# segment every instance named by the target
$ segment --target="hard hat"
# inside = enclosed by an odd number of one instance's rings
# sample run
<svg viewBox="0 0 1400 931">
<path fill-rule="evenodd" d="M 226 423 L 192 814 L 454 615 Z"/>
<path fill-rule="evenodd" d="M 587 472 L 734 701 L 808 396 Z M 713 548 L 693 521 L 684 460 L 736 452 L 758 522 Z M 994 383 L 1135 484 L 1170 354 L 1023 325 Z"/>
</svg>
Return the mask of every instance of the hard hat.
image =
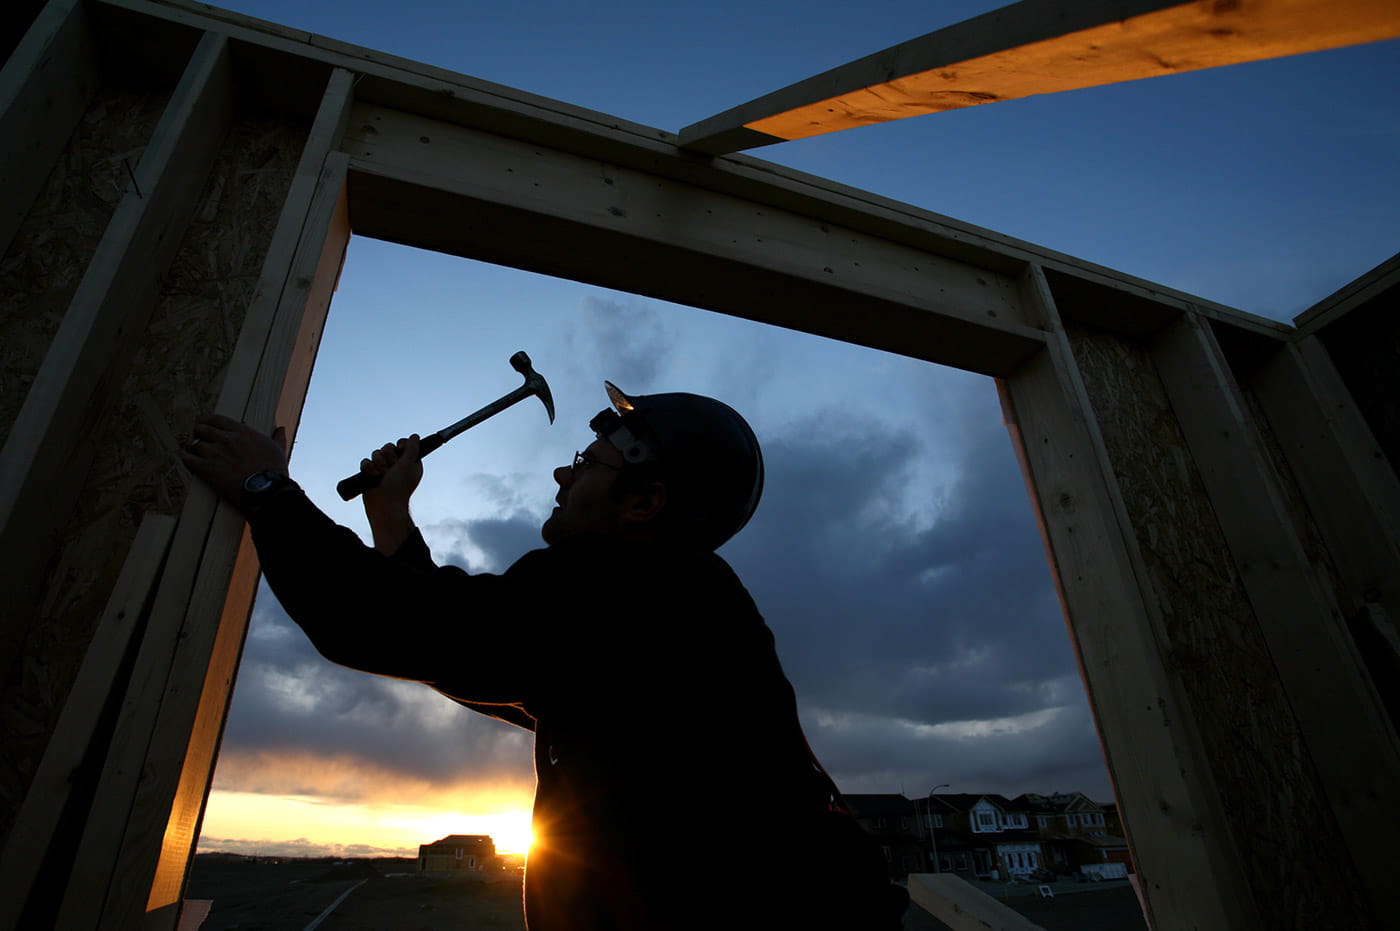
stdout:
<svg viewBox="0 0 1400 931">
<path fill-rule="evenodd" d="M 620 450 L 627 465 L 654 468 L 675 493 L 674 512 L 690 540 L 712 551 L 744 527 L 756 508 L 763 489 L 764 469 L 760 446 L 751 428 L 735 410 L 715 399 L 686 392 L 628 396 L 609 381 L 604 384 L 615 410 L 603 410 L 590 421 L 590 429 Z"/>
</svg>

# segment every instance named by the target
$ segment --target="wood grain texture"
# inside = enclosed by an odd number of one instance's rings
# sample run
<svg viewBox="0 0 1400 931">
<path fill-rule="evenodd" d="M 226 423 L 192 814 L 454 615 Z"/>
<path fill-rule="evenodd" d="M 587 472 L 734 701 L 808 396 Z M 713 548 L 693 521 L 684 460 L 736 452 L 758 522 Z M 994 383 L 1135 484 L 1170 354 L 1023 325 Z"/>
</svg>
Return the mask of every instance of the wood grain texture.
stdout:
<svg viewBox="0 0 1400 931">
<path fill-rule="evenodd" d="M 1389 0 L 1254 0 L 1250 2 L 1191 2 L 1173 5 L 1154 0 L 1066 4 L 1052 0 L 1024 1 L 921 37 L 829 71 L 684 129 L 679 144 L 714 155 L 772 141 L 797 139 L 902 118 L 1006 100 L 1260 60 L 1392 38 L 1400 34 L 1400 17 Z M 734 133 L 740 128 L 748 130 L 752 139 Z"/>
<path fill-rule="evenodd" d="M 1241 931 L 1268 927 L 1254 911 L 1236 854 L 1231 821 L 1215 787 L 1208 746 L 1194 720 L 1182 681 L 1163 656 L 1162 612 L 1104 441 L 1062 322 L 1062 313 L 1040 269 L 1032 266 L 1023 279 L 1028 306 L 1036 308 L 1049 335 L 1045 351 L 1000 384 L 1005 419 L 1024 472 L 1073 644 L 1141 881 L 1145 905 L 1156 927 Z"/>
<path fill-rule="evenodd" d="M 67 308 L 0 452 L 0 557 L 12 571 L 0 579 L 0 599 L 8 609 L 28 610 L 28 596 L 53 544 L 53 530 L 68 516 L 89 461 L 90 444 L 85 443 L 109 402 L 109 394 L 123 378 L 157 298 L 160 278 L 176 251 L 227 126 L 232 105 L 227 45 L 221 37 L 210 36 L 190 63 L 188 73 L 170 99 L 138 163 L 129 168 L 129 183 Z"/>
<path fill-rule="evenodd" d="M 85 8 L 76 0 L 55 0 L 46 5 L 0 73 L 0 163 L 6 167 L 7 183 L 0 187 L 0 255 L 7 249 L 10 239 L 100 83 L 98 59 Z"/>
<path fill-rule="evenodd" d="M 222 604 L 216 625 L 201 625 L 181 638 L 150 753 L 152 759 L 177 750 L 182 737 L 186 747 L 173 789 L 173 801 L 164 804 L 170 779 L 146 778 L 134 804 L 133 825 L 160 824 L 159 811 L 168 809 L 146 906 L 143 931 L 173 928 L 214 768 L 259 575 L 258 560 L 246 528 L 237 542 L 232 572 L 226 581 L 217 562 L 198 579 L 190 614 L 196 619 Z M 246 419 L 257 424 L 267 416 L 258 408 L 271 408 L 276 422 L 287 427 L 289 442 L 294 438 L 324 324 L 350 235 L 344 188 L 346 158 L 332 153 L 319 179 L 279 314 L 261 361 Z M 134 884 L 115 884 L 103 920 L 113 924 L 127 920 L 139 902 Z M 139 847 L 128 840 L 116 869 L 142 869 Z M 192 681 L 202 680 L 194 706 L 187 704 Z M 209 547 L 216 555 L 228 542 L 215 537 Z M 311 143 L 308 152 L 320 151 Z"/>
<path fill-rule="evenodd" d="M 138 635 L 176 523 L 173 517 L 153 513 L 147 514 L 123 559 L 122 568 L 93 633 L 75 683 L 67 697 L 35 778 L 0 853 L 0 928 L 18 928 L 34 882 L 43 867 L 63 862 L 72 853 L 63 845 L 59 830 L 65 809 L 73 799 L 80 807 L 85 800 L 83 771 L 95 739 L 101 739 L 101 724 L 134 637 Z M 50 851 L 56 840 L 60 849 Z"/>
<path fill-rule="evenodd" d="M 120 565 L 120 557 L 145 512 L 177 514 L 187 494 L 188 476 L 176 457 L 198 413 L 213 409 L 218 385 L 256 282 L 296 161 L 303 133 L 279 120 L 252 116 L 238 121 L 222 148 L 184 241 L 162 285 L 162 293 L 124 381 L 112 390 L 107 412 L 85 443 L 91 450 L 91 463 L 71 518 L 57 535 L 57 550 L 40 583 L 46 594 L 33 614 L 34 627 L 22 646 L 25 661 L 45 670 L 44 712 L 30 711 L 28 733 L 9 742 L 28 760 L 40 751 L 84 652 L 93 622 Z M 225 234 L 235 224 L 241 231 L 236 238 Z M 25 773 L 15 770 L 16 784 L 25 783 Z"/>
<path fill-rule="evenodd" d="M 126 164 L 135 162 L 160 116 L 168 95 L 108 86 L 97 94 L 62 156 L 58 160 L 0 266 L 0 291 L 7 299 L 0 303 L 0 434 L 8 432 L 114 210 L 129 186 Z M 0 838 L 8 833 L 9 820 L 20 803 L 66 690 L 65 673 L 71 675 L 73 655 L 51 670 L 43 641 L 68 641 L 65 631 L 37 631 L 32 624 L 38 610 L 38 575 L 0 608 L 0 658 L 0 741 L 7 749 L 0 757 Z M 31 543 L 45 547 L 49 534 L 36 534 Z M 73 640 L 79 652 L 85 639 L 80 635 Z"/>
<path fill-rule="evenodd" d="M 1001 902 L 953 874 L 911 874 L 908 878 L 908 890 L 914 903 L 937 918 L 954 931 L 1043 931 L 1043 929 Z"/>
<path fill-rule="evenodd" d="M 169 98 L 137 158 L 100 134 L 95 135 L 96 161 L 106 160 L 122 182 L 113 188 L 120 197 L 74 290 L 0 454 L 0 550 L 10 571 L 0 581 L 5 617 L 4 661 L 12 669 L 6 683 L 18 699 L 10 708 L 25 715 L 13 762 L 7 753 L 7 777 L 18 798 L 33 771 L 119 565 L 111 558 L 135 532 L 134 521 L 117 538 L 98 543 L 99 562 L 62 565 L 63 527 L 69 522 L 95 451 L 94 435 L 108 414 L 157 300 L 159 277 L 178 248 L 185 225 L 197 206 L 203 181 L 225 130 L 231 99 L 227 84 L 227 49 L 221 40 L 212 39 L 191 66 L 188 78 Z M 91 602 L 78 614 L 65 614 L 57 605 L 74 590 L 91 592 Z M 39 582 L 56 573 L 60 575 L 45 592 Z M 79 577 L 75 582 L 61 574 L 76 565 Z M 106 587 L 91 588 L 98 575 L 106 578 Z"/>
<path fill-rule="evenodd" d="M 1236 849 L 1258 913 L 1269 928 L 1336 922 L 1341 927 L 1373 928 L 1370 910 L 1349 865 L 1350 856 L 1340 835 L 1266 643 L 1182 432 L 1146 349 L 1091 330 L 1070 327 L 1068 333 L 1145 561 L 1150 582 L 1161 604 L 1165 664 L 1184 687 L 1189 707 L 1208 750 L 1213 779 L 1230 819 Z M 1296 864 L 1307 862 L 1313 881 L 1300 882 Z"/>
<path fill-rule="evenodd" d="M 168 99 L 168 93 L 136 90 L 105 84 L 94 96 L 62 154 L 54 161 L 0 265 L 0 364 L 0 437 L 7 434 L 82 276 L 118 204 L 131 186 L 127 167 L 136 165 Z"/>
<path fill-rule="evenodd" d="M 1277 476 L 1209 325 L 1187 313 L 1153 338 L 1150 353 L 1193 458 L 1252 609 L 1307 751 L 1307 767 L 1316 773 L 1342 845 L 1335 853 L 1347 856 L 1348 868 L 1310 870 L 1309 881 L 1317 883 L 1321 894 L 1345 901 L 1363 890 L 1372 921 L 1384 913 L 1392 880 L 1385 864 L 1393 844 L 1392 833 L 1374 812 L 1400 809 L 1400 747 L 1367 676 L 1325 574 L 1314 571 Z"/>
<path fill-rule="evenodd" d="M 1039 332 L 1023 323 L 1014 282 L 1005 276 L 802 215 L 727 196 L 698 191 L 665 178 L 378 107 L 358 105 L 344 145 L 355 161 L 351 180 L 356 228 L 363 234 L 614 287 L 840 339 L 907 353 L 916 345 L 942 363 L 987 373 L 1010 368 L 1038 343 Z"/>
<path fill-rule="evenodd" d="M 150 918 L 158 924 L 175 919 L 169 896 L 183 881 L 226 707 L 228 689 L 209 686 L 233 681 L 241 642 L 251 604 L 251 586 L 230 587 L 230 581 L 248 569 L 243 554 L 244 521 L 234 508 L 218 505 L 206 487 L 195 486 L 182 509 L 170 563 L 163 576 L 108 757 L 75 864 L 75 880 L 62 895 L 61 927 L 140 927 L 150 895 L 160 896 L 163 905 Z M 297 336 L 320 331 L 320 320 L 308 329 L 306 316 L 325 313 L 349 235 L 344 199 L 345 155 L 328 154 L 343 125 L 350 98 L 350 76 L 342 71 L 331 79 L 331 90 L 303 149 L 231 358 L 219 385 L 216 409 L 270 429 L 273 412 L 283 403 L 299 410 L 304 393 L 289 396 L 296 383 L 289 375 L 302 348 Z"/>
</svg>

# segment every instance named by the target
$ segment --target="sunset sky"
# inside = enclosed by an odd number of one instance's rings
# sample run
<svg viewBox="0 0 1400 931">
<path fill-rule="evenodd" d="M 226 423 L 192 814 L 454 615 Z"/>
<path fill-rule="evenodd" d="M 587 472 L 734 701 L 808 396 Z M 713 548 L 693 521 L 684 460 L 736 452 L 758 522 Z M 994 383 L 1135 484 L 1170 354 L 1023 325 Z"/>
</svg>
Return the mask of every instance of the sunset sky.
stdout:
<svg viewBox="0 0 1400 931">
<path fill-rule="evenodd" d="M 769 481 L 752 524 L 721 551 L 745 581 L 774 631 L 814 749 L 846 792 L 1045 792 L 1079 790 L 1107 802 L 1112 793 L 1029 506 L 990 379 L 616 292 L 356 238 L 336 297 L 292 461 L 293 475 L 335 520 L 364 531 L 361 508 L 340 502 L 332 488 L 372 448 L 406 433 L 435 431 L 520 383 L 506 359 L 523 348 L 552 385 L 560 416 L 553 427 L 530 401 L 463 435 L 431 458 L 414 510 L 439 561 L 496 572 L 534 546 L 554 493 L 550 472 L 590 441 L 585 422 L 604 405 L 603 378 L 634 394 L 681 389 L 721 397 L 749 417 L 764 447 Z M 1283 321 L 1400 250 L 1400 44 L 1390 43 L 956 111 L 757 150 L 758 156 Z M 275 853 L 407 852 L 449 833 L 491 833 L 502 851 L 522 849 L 533 783 L 529 735 L 475 716 L 423 687 L 354 673 L 323 661 L 269 595 L 257 601 L 200 848 Z M 875 0 L 858 5 L 789 0 L 672 5 L 623 1 L 602 4 L 239 0 L 229 8 L 672 131 L 799 79 L 1001 4 Z M 743 771 L 737 763 L 728 789 L 743 795 Z"/>
</svg>

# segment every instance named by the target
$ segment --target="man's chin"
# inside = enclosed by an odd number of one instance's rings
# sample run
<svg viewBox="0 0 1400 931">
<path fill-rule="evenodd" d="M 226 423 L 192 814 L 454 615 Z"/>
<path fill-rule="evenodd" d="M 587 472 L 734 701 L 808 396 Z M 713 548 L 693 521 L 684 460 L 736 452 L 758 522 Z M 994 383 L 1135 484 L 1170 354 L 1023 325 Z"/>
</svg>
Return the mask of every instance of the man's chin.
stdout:
<svg viewBox="0 0 1400 931">
<path fill-rule="evenodd" d="M 557 520 L 558 508 L 544 522 L 541 527 L 540 532 L 541 537 L 547 545 L 552 545 L 560 540 L 563 535 L 562 530 Z"/>
</svg>

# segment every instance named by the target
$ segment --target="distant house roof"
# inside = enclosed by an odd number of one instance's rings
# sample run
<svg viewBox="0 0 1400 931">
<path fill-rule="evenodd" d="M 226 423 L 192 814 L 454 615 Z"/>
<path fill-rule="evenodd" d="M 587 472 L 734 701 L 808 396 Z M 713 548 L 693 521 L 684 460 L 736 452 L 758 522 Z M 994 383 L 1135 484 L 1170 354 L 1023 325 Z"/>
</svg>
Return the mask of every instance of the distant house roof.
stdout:
<svg viewBox="0 0 1400 931">
<path fill-rule="evenodd" d="M 986 800 L 1004 812 L 1016 812 L 1025 810 L 1024 806 L 1001 795 L 989 793 L 981 794 L 939 794 L 931 797 L 952 810 L 967 813 L 980 802 Z"/>
<path fill-rule="evenodd" d="M 1016 801 L 1029 811 L 1039 814 L 1086 811 L 1102 811 L 1104 807 L 1093 801 L 1080 792 L 1047 794 L 1027 793 L 1017 797 Z"/>
<path fill-rule="evenodd" d="M 494 849 L 494 844 L 490 835 L 450 835 L 429 844 L 420 845 L 420 854 L 426 852 L 442 849 L 451 849 L 475 847 Z"/>
</svg>

